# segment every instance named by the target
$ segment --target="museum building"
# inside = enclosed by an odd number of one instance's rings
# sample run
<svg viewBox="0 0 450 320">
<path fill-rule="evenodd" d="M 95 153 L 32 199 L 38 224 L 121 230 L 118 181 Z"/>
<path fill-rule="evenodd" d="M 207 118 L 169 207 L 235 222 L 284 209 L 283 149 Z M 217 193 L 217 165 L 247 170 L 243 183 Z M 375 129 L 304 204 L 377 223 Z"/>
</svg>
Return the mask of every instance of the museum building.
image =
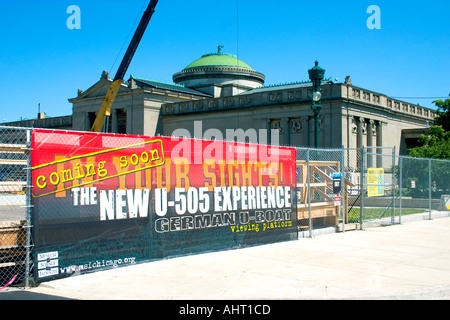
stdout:
<svg viewBox="0 0 450 320">
<path fill-rule="evenodd" d="M 269 86 L 264 86 L 265 76 L 235 56 L 221 52 L 220 46 L 218 52 L 204 55 L 173 76 L 173 84 L 165 83 L 133 76 L 123 84 L 112 107 L 107 132 L 151 136 L 170 136 L 175 132 L 185 132 L 184 136 L 195 138 L 204 138 L 203 134 L 210 129 L 221 133 L 225 140 L 228 130 L 253 130 L 268 135 L 251 142 L 310 147 L 314 146 L 314 122 L 311 107 L 313 85 L 311 81 Z M 395 147 L 404 155 L 407 149 L 434 121 L 435 110 L 391 98 L 383 94 L 353 85 L 351 78 L 347 76 L 344 82 L 336 82 L 326 79 L 321 82 L 322 106 L 319 121 L 319 146 L 325 148 L 355 148 L 376 146 Z M 73 113 L 71 117 L 71 130 L 89 131 L 112 81 L 107 72 L 103 72 L 99 81 L 85 91 L 78 90 L 78 96 L 69 100 L 73 105 Z M 272 141 L 271 129 L 279 132 L 278 141 Z"/>
</svg>

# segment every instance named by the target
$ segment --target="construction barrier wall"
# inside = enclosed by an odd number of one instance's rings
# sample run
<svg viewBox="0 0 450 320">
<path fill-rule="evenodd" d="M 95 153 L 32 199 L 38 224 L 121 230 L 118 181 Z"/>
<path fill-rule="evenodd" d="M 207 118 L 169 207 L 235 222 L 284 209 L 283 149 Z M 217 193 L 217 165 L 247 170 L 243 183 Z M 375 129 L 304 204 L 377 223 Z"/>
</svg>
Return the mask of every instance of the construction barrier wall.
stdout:
<svg viewBox="0 0 450 320">
<path fill-rule="evenodd" d="M 34 277 L 37 282 L 168 257 L 297 239 L 296 186 L 296 150 L 292 148 L 272 147 L 228 142 L 87 133 L 32 130 L 32 167 L 33 245 Z"/>
<path fill-rule="evenodd" d="M 377 147 L 350 149 L 322 149 L 279 147 L 232 142 L 43 130 L 27 128 L 0 127 L 0 291 L 10 285 L 30 285 L 59 278 L 176 256 L 293 240 L 326 232 L 343 231 L 400 223 L 409 218 L 429 219 L 450 212 L 450 160 L 412 158 L 397 155 L 395 148 Z"/>
</svg>

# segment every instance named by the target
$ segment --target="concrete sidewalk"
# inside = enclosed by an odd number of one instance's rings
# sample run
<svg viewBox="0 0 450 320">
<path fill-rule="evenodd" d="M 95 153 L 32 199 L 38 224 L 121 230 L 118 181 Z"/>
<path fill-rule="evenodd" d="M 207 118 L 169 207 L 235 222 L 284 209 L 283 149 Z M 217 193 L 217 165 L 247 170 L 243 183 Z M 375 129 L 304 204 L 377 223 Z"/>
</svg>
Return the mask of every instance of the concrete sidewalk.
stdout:
<svg viewBox="0 0 450 320">
<path fill-rule="evenodd" d="M 275 299 L 450 299 L 450 218 L 416 221 L 401 225 L 322 235 L 314 238 L 305 238 L 294 241 L 230 251 L 217 252 L 153 262 L 54 281 L 26 290 L 27 293 L 86 300 L 97 299 L 151 299 L 222 300 Z"/>
</svg>

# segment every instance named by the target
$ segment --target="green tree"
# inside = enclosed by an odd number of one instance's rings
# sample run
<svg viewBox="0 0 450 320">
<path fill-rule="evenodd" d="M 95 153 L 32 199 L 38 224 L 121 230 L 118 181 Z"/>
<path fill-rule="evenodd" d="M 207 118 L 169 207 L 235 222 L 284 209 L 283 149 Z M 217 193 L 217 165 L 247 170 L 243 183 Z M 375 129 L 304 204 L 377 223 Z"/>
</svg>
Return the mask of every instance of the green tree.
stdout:
<svg viewBox="0 0 450 320">
<path fill-rule="evenodd" d="M 433 126 L 429 130 L 427 135 L 421 135 L 419 139 L 420 147 L 416 147 L 408 150 L 409 155 L 413 157 L 446 159 L 450 161 L 450 99 L 443 100 L 441 99 L 432 102 L 437 106 L 436 115 Z"/>
<path fill-rule="evenodd" d="M 438 125 L 442 126 L 445 131 L 450 131 L 450 99 L 446 99 L 445 101 L 441 99 L 442 100 L 437 100 L 433 102 L 438 108 L 436 112 L 437 116 L 434 121 L 434 125 Z"/>
<path fill-rule="evenodd" d="M 450 160 L 450 131 L 445 131 L 443 127 L 439 125 L 435 125 L 430 128 L 427 135 L 421 135 L 418 142 L 422 144 L 422 146 L 413 148 L 408 150 L 410 156 L 413 157 L 430 158 L 445 159 Z"/>
<path fill-rule="evenodd" d="M 440 161 L 436 160 L 432 161 L 421 159 L 413 159 L 416 158 L 430 158 L 450 160 L 450 99 L 446 99 L 445 101 L 441 100 L 433 101 L 438 108 L 436 112 L 437 116 L 434 121 L 434 125 L 430 127 L 426 135 L 421 135 L 419 139 L 420 147 L 412 148 L 408 150 L 409 156 L 415 158 L 404 158 L 402 169 L 404 183 L 407 187 L 409 194 L 414 197 L 428 197 L 430 186 L 434 197 L 437 197 L 450 191 L 450 166 L 448 161 Z M 429 169 L 431 169 L 432 179 L 432 186 L 429 185 Z M 411 188 L 410 186 L 413 179 L 416 184 L 416 188 Z"/>
</svg>

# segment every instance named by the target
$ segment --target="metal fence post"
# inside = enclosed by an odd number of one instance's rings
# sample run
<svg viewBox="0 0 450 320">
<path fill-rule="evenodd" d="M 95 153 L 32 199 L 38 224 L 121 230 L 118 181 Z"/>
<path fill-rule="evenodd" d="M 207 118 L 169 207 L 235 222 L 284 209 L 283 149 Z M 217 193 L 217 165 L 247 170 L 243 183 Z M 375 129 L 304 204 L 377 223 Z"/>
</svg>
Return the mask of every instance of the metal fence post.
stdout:
<svg viewBox="0 0 450 320">
<path fill-rule="evenodd" d="M 312 238 L 312 220 L 311 201 L 311 185 L 310 187 L 311 178 L 310 165 L 309 161 L 310 153 L 310 149 L 308 149 L 306 154 L 307 168 L 307 175 L 308 195 L 308 200 L 309 220 L 309 237 Z"/>
<path fill-rule="evenodd" d="M 399 158 L 399 224 L 401 224 L 402 206 L 402 188 L 403 186 L 402 182 L 403 176 L 402 171 L 403 159 L 400 155 Z"/>
<path fill-rule="evenodd" d="M 365 197 L 364 185 L 365 173 L 364 175 L 365 165 L 365 147 L 363 146 L 361 150 L 361 172 L 360 177 L 361 175 L 360 184 L 360 192 L 361 196 L 360 205 L 360 214 L 361 230 L 363 230 L 364 216 L 364 195 Z"/>
<path fill-rule="evenodd" d="M 31 270 L 30 266 L 31 250 L 31 235 L 32 221 L 31 217 L 32 213 L 31 202 L 31 191 L 32 187 L 31 172 L 31 129 L 26 130 L 27 141 L 26 143 L 28 151 L 27 158 L 27 183 L 26 204 L 27 234 L 26 245 L 26 249 L 25 272 L 25 286 L 29 288 L 30 282 L 30 276 Z"/>
<path fill-rule="evenodd" d="M 431 171 L 431 159 L 428 160 L 429 172 L 429 220 L 433 219 L 432 218 L 432 212 L 431 214 L 432 206 L 432 188 Z"/>
<path fill-rule="evenodd" d="M 347 214 L 345 208 L 346 187 L 345 186 L 345 148 L 342 144 L 341 149 L 342 149 L 341 154 L 341 201 L 342 223 L 342 230 L 345 234 L 345 230 L 346 216 Z"/>
<path fill-rule="evenodd" d="M 392 209 L 391 224 L 394 224 L 395 220 L 395 201 L 396 185 L 395 168 L 396 168 L 395 164 L 396 154 L 396 146 L 393 147 L 392 166 Z"/>
</svg>

